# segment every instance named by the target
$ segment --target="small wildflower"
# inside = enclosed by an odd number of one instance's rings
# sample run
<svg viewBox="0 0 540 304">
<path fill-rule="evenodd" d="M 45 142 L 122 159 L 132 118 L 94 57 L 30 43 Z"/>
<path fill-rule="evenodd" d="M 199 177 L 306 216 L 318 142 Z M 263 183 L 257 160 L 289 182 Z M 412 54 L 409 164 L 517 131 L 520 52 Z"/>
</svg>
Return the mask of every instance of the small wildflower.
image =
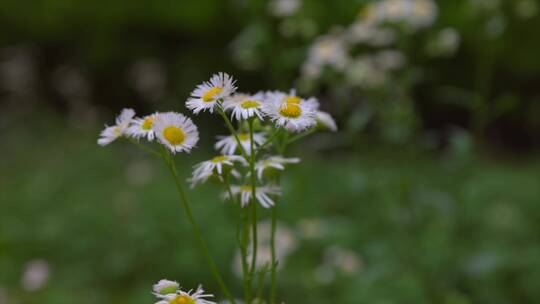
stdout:
<svg viewBox="0 0 540 304">
<path fill-rule="evenodd" d="M 238 143 L 234 135 L 230 135 L 228 136 L 218 136 L 218 140 L 215 145 L 215 149 L 219 150 L 223 154 L 227 155 L 231 155 L 236 152 L 238 147 Z M 250 148 L 251 142 L 249 133 L 239 133 L 238 138 L 242 146 L 247 154 L 250 155 Z M 262 145 L 266 141 L 266 137 L 264 133 L 260 132 L 261 133 L 254 133 L 253 135 L 254 145 Z"/>
<path fill-rule="evenodd" d="M 187 152 L 189 153 L 199 140 L 199 135 L 197 127 L 193 123 L 191 119 L 179 113 L 171 112 L 162 113 L 154 120 L 154 130 L 159 141 L 169 149 L 173 154 L 177 152 Z"/>
<path fill-rule="evenodd" d="M 106 128 L 102 131 L 98 140 L 98 145 L 104 146 L 109 144 L 118 138 L 126 134 L 126 132 L 132 120 L 135 115 L 135 111 L 132 109 L 123 109 L 120 115 L 116 118 L 115 125 L 111 126 L 106 126 Z"/>
<path fill-rule="evenodd" d="M 178 289 L 175 293 L 162 295 L 160 294 L 154 294 L 161 300 L 155 304 L 215 304 L 215 302 L 205 299 L 214 297 L 212 294 L 205 294 L 203 289 L 200 285 L 195 292 L 191 290 L 187 292 Z"/>
<path fill-rule="evenodd" d="M 162 279 L 157 283 L 153 285 L 153 290 L 155 294 L 163 295 L 170 294 L 175 294 L 179 288 L 179 284 L 175 281 L 171 281 L 166 279 Z"/>
<path fill-rule="evenodd" d="M 284 170 L 286 164 L 295 164 L 300 162 L 300 158 L 285 158 L 281 156 L 271 156 L 267 158 L 260 161 L 256 163 L 255 168 L 258 178 L 262 180 L 263 174 L 266 170 L 273 168 L 279 170 Z"/>
<path fill-rule="evenodd" d="M 256 188 L 256 200 L 265 208 L 269 208 L 275 205 L 274 201 L 270 197 L 270 195 L 278 196 L 282 194 L 280 188 L 274 185 L 268 185 L 266 186 L 261 186 Z M 239 196 L 240 200 L 241 206 L 244 207 L 248 205 L 252 199 L 252 186 L 248 185 L 244 185 L 240 186 L 232 186 L 231 191 L 233 196 Z M 225 193 L 224 196 L 225 199 L 230 199 L 229 193 Z"/>
<path fill-rule="evenodd" d="M 212 76 L 210 80 L 199 85 L 196 88 L 191 94 L 191 96 L 186 103 L 186 107 L 191 110 L 196 114 L 202 111 L 208 110 L 211 114 L 218 102 L 227 98 L 236 91 L 235 82 L 232 76 L 221 72 Z"/>
<path fill-rule="evenodd" d="M 155 133 L 153 128 L 154 122 L 157 117 L 157 113 L 150 115 L 141 118 L 137 118 L 133 119 L 132 124 L 127 130 L 127 134 L 133 137 L 138 139 L 142 137 L 146 137 L 148 141 L 153 141 L 155 137 Z"/>
<path fill-rule="evenodd" d="M 235 155 L 220 155 L 215 157 L 210 160 L 202 162 L 194 166 L 194 170 L 192 174 L 191 182 L 193 187 L 200 183 L 205 182 L 210 177 L 215 174 L 222 175 L 225 170 L 233 167 L 235 162 L 239 162 L 245 165 L 246 163 L 243 157 Z M 232 172 L 233 176 L 238 173 Z"/>
<path fill-rule="evenodd" d="M 223 106 L 225 110 L 232 110 L 231 116 L 238 121 L 243 119 L 245 120 L 255 116 L 262 120 L 262 109 L 264 102 L 264 94 L 260 92 L 254 95 L 242 94 L 237 94 L 233 96 L 224 102 Z"/>
</svg>

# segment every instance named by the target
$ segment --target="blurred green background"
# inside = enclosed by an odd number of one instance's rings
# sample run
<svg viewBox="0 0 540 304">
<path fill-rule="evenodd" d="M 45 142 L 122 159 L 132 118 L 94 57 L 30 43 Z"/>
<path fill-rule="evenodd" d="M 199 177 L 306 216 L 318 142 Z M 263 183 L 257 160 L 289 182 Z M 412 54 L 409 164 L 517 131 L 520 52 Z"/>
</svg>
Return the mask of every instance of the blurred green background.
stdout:
<svg viewBox="0 0 540 304">
<path fill-rule="evenodd" d="M 100 131 L 122 107 L 133 107 L 140 115 L 167 109 L 187 113 L 184 103 L 193 87 L 219 70 L 234 74 L 242 91 L 297 88 L 301 94 L 319 97 L 323 109 L 334 115 L 341 131 L 315 135 L 289 152 L 304 161 L 287 172 L 279 211 L 287 239 L 293 243 L 279 276 L 280 299 L 287 303 L 540 303 L 540 55 L 540 40 L 535 30 L 540 27 L 540 3 L 533 0 L 472 0 L 436 1 L 432 22 L 414 30 L 401 23 L 387 26 L 396 38 L 387 45 L 348 45 L 346 67 L 325 67 L 314 77 L 305 70 L 322 34 L 341 37 L 356 23 L 366 19 L 366 8 L 382 1 L 321 0 L 76 1 L 56 0 L 22 1 L 4 0 L 0 8 L 0 130 L 2 153 L 0 164 L 0 304 L 67 303 L 152 303 L 151 285 L 161 278 L 175 279 L 189 289 L 201 283 L 221 300 L 222 296 L 198 250 L 164 165 L 123 142 L 102 148 L 95 144 Z M 190 192 L 196 214 L 219 265 L 236 294 L 241 295 L 240 282 L 234 271 L 234 224 L 230 206 L 221 202 L 217 188 L 205 185 Z M 191 154 L 177 156 L 182 175 L 187 178 L 194 163 L 211 157 L 214 136 L 226 132 L 220 121 L 207 114 L 193 117 L 201 132 L 200 147 Z M 382 50 L 398 51 L 405 60 L 399 70 L 386 73 L 376 85 L 371 81 L 381 73 L 363 60 Z M 362 70 L 363 82 L 350 82 Z"/>
</svg>

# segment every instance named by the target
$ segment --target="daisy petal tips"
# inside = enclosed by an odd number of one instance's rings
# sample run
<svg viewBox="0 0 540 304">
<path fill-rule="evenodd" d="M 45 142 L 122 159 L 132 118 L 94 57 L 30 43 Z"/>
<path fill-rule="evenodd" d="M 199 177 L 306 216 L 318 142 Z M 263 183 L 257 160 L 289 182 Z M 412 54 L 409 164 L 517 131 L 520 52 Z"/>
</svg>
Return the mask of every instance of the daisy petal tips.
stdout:
<svg viewBox="0 0 540 304">
<path fill-rule="evenodd" d="M 106 128 L 100 133 L 100 137 L 97 142 L 99 145 L 104 146 L 109 144 L 114 141 L 118 138 L 126 134 L 132 120 L 135 115 L 135 111 L 132 109 L 123 109 L 120 115 L 116 118 L 115 125 L 111 126 L 106 126 Z"/>
</svg>

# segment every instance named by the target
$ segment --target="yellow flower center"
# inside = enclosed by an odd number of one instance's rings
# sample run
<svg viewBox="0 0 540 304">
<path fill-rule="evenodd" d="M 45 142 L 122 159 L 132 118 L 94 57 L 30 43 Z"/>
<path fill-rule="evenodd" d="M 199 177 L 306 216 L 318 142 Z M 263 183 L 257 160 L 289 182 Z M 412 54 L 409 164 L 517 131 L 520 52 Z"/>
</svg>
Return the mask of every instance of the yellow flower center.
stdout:
<svg viewBox="0 0 540 304">
<path fill-rule="evenodd" d="M 164 129 L 163 134 L 163 135 L 168 142 L 173 145 L 178 145 L 182 144 L 185 140 L 186 139 L 186 135 L 183 130 L 175 126 L 169 126 Z"/>
<path fill-rule="evenodd" d="M 215 96 L 223 91 L 223 88 L 221 87 L 214 87 L 206 92 L 202 97 L 202 100 L 205 102 L 212 102 L 215 100 Z"/>
<path fill-rule="evenodd" d="M 212 159 L 211 162 L 215 163 L 219 163 L 225 161 L 229 159 L 229 157 L 224 155 L 220 155 L 222 156 L 217 156 Z"/>
<path fill-rule="evenodd" d="M 245 186 L 241 186 L 240 189 L 241 191 L 246 192 L 252 192 L 252 187 L 247 185 L 243 185 Z"/>
<path fill-rule="evenodd" d="M 300 97 L 296 96 L 288 96 L 286 97 L 285 98 L 285 102 L 291 104 L 299 104 L 303 101 L 302 100 Z"/>
<path fill-rule="evenodd" d="M 196 301 L 192 298 L 190 296 L 184 295 L 180 295 L 175 298 L 169 301 L 171 302 L 168 303 L 173 304 L 196 304 Z"/>
<path fill-rule="evenodd" d="M 252 100 L 247 100 L 243 102 L 242 101 L 241 106 L 245 109 L 256 108 L 260 106 L 260 103 L 258 101 Z"/>
<path fill-rule="evenodd" d="M 141 126 L 142 129 L 148 131 L 152 129 L 155 118 L 154 116 L 148 116 L 143 122 Z"/>
<path fill-rule="evenodd" d="M 238 138 L 242 141 L 246 141 L 250 139 L 250 137 L 249 133 L 242 133 L 238 135 Z"/>
<path fill-rule="evenodd" d="M 300 117 L 302 113 L 302 109 L 301 108 L 298 104 L 292 103 L 286 103 L 281 107 L 280 112 L 281 115 L 290 118 L 296 118 Z"/>
</svg>

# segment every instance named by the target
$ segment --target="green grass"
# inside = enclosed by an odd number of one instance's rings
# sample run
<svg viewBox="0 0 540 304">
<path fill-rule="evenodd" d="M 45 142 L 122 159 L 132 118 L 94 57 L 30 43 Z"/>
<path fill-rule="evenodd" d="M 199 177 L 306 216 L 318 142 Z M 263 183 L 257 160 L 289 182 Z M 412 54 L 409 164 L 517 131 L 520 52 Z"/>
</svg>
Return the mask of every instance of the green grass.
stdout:
<svg viewBox="0 0 540 304">
<path fill-rule="evenodd" d="M 516 160 L 497 160 L 480 157 L 461 159 L 435 154 L 406 152 L 399 149 L 367 149 L 361 152 L 308 153 L 310 144 L 295 148 L 294 154 L 303 157 L 303 163 L 288 170 L 285 180 L 284 196 L 279 208 L 283 222 L 297 234 L 299 248 L 285 261 L 279 277 L 281 298 L 287 303 L 490 303 L 540 303 L 540 244 L 538 238 L 540 227 L 540 159 Z M 0 164 L 0 287 L 20 303 L 134 303 L 152 303 L 151 285 L 160 278 L 178 279 L 188 289 L 202 282 L 210 292 L 221 296 L 190 232 L 171 179 L 164 165 L 123 142 L 102 149 L 95 144 L 98 130 L 72 130 L 62 122 L 47 121 L 21 129 L 12 128 L 3 135 L 3 155 Z M 209 184 L 189 193 L 197 217 L 217 261 L 238 296 L 242 289 L 232 271 L 235 241 L 232 208 L 218 199 L 218 191 Z M 363 264 L 354 275 L 336 270 L 334 279 L 322 284 L 314 274 L 323 261 L 326 249 L 333 246 L 347 248 L 357 253 Z M 44 289 L 33 293 L 24 291 L 19 283 L 26 262 L 35 258 L 48 260 L 52 268 L 51 278 Z M 317 239 L 302 239 L 298 228 L 301 219 L 318 219 L 323 224 Z M 186 178 L 192 164 L 209 156 L 208 149 L 200 148 L 191 155 L 178 157 L 178 163 Z"/>
</svg>

